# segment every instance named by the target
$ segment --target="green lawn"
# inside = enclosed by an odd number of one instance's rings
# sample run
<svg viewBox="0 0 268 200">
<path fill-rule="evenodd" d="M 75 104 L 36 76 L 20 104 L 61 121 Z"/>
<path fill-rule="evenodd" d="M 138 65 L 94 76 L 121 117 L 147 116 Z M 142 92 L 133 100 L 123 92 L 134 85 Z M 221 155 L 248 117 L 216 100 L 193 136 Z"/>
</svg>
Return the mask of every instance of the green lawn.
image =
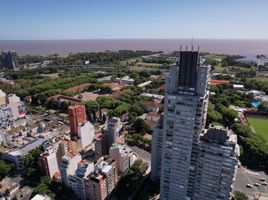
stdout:
<svg viewBox="0 0 268 200">
<path fill-rule="evenodd" d="M 220 66 L 221 65 L 215 65 L 217 66 L 213 66 L 216 68 L 212 71 L 215 73 L 223 73 L 223 72 L 225 68 Z"/>
<path fill-rule="evenodd" d="M 216 68 L 212 71 L 215 73 L 224 73 L 224 71 L 226 71 L 225 73 L 241 72 L 247 72 L 255 69 L 249 68 L 237 67 L 231 66 L 227 66 L 223 67 L 219 65 L 215 65 L 217 66 L 213 66 Z M 266 81 L 264 80 L 268 81 L 268 78 L 262 78 L 258 79 L 259 77 L 255 78 L 251 78 L 253 79 L 256 79 L 260 81 Z"/>
<path fill-rule="evenodd" d="M 162 64 L 156 63 L 149 63 L 143 62 L 140 62 L 136 63 L 136 66 L 141 66 L 141 67 L 145 66 L 154 67 L 162 66 Z"/>
<path fill-rule="evenodd" d="M 268 78 L 266 77 L 255 77 L 253 78 L 247 78 L 250 80 L 256 80 L 254 81 L 262 82 L 268 84 Z"/>
<path fill-rule="evenodd" d="M 254 128 L 257 134 L 259 134 L 263 135 L 263 136 L 266 140 L 268 143 L 268 118 L 251 116 L 249 117 L 247 117 L 247 119 L 252 127 Z"/>
</svg>

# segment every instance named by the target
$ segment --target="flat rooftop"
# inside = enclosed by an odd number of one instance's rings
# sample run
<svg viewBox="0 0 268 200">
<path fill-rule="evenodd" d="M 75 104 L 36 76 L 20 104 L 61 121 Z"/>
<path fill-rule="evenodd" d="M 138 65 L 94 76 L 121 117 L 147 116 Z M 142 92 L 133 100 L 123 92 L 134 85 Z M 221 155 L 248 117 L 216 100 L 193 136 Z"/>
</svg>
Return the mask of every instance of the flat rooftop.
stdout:
<svg viewBox="0 0 268 200">
<path fill-rule="evenodd" d="M 7 153 L 14 156 L 20 156 L 26 154 L 33 149 L 41 145 L 45 142 L 49 140 L 46 138 L 39 138 L 35 140 L 30 142 L 27 144 L 21 147 L 14 150 L 12 150 L 8 152 Z"/>
</svg>

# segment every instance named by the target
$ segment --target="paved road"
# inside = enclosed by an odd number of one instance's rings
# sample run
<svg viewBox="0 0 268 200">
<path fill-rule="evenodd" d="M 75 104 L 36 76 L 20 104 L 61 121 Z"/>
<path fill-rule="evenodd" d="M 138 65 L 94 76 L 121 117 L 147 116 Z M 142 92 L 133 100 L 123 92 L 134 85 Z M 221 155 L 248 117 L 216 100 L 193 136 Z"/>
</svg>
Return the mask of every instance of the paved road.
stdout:
<svg viewBox="0 0 268 200">
<path fill-rule="evenodd" d="M 249 184 L 253 185 L 255 183 L 261 183 L 259 180 L 260 177 L 266 179 L 266 182 L 268 182 L 268 174 L 263 173 L 265 172 L 257 171 L 252 171 L 245 168 L 241 166 L 237 171 L 236 178 L 234 186 L 234 191 L 238 190 L 246 194 L 250 197 L 253 197 L 254 194 L 261 193 L 262 198 L 263 197 L 267 197 L 268 200 L 268 186 L 262 186 L 262 185 L 259 187 L 253 186 L 253 188 L 247 188 L 246 185 Z"/>
<path fill-rule="evenodd" d="M 130 146 L 130 148 L 138 155 L 138 159 L 139 158 L 145 162 L 149 163 L 150 165 L 151 163 L 151 154 L 148 152 L 136 146 Z"/>
</svg>

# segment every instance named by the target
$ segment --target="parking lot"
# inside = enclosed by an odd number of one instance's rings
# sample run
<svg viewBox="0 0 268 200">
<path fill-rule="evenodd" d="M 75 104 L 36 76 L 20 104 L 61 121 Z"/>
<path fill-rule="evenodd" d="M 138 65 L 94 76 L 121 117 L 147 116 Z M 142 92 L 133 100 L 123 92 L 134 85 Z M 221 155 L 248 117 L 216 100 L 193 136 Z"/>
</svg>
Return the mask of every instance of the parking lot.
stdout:
<svg viewBox="0 0 268 200">
<path fill-rule="evenodd" d="M 261 199 L 266 199 L 268 200 L 268 186 L 259 185 L 261 186 L 259 187 L 254 186 L 254 183 L 258 183 L 261 184 L 260 178 L 264 178 L 267 183 L 268 181 L 268 175 L 263 172 L 259 171 L 253 171 L 245 168 L 241 166 L 237 171 L 236 178 L 234 186 L 234 191 L 240 191 L 246 194 L 252 199 L 253 196 L 259 194 L 261 194 Z M 248 189 L 247 184 L 251 184 L 253 187 Z"/>
</svg>

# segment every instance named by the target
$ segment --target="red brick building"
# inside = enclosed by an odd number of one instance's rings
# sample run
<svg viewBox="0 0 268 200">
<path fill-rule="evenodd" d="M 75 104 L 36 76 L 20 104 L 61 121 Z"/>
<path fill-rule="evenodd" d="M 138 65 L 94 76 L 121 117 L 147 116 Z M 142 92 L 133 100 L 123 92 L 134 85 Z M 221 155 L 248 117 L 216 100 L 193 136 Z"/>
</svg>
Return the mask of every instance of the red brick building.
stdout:
<svg viewBox="0 0 268 200">
<path fill-rule="evenodd" d="M 86 111 L 85 106 L 81 105 L 77 105 L 75 106 L 70 106 L 68 109 L 69 119 L 70 123 L 71 137 L 77 138 L 78 130 L 78 126 L 83 124 L 87 121 L 86 116 Z"/>
</svg>

